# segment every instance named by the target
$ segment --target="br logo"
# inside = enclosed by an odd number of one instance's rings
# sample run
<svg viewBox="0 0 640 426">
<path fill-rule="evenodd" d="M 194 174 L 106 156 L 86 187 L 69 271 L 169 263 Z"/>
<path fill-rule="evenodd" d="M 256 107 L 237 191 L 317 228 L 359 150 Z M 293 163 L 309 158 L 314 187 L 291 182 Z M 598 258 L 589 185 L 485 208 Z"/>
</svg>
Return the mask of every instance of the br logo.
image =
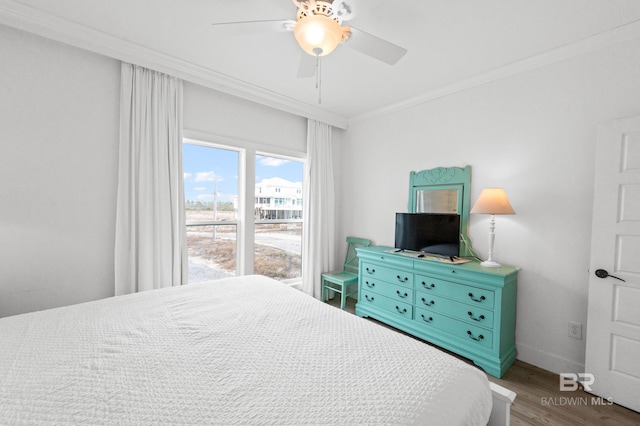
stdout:
<svg viewBox="0 0 640 426">
<path fill-rule="evenodd" d="M 560 391 L 575 391 L 579 389 L 578 383 L 582 384 L 585 391 L 592 391 L 591 386 L 595 382 L 595 378 L 593 374 L 589 373 L 561 373 L 559 376 L 559 387 Z"/>
</svg>

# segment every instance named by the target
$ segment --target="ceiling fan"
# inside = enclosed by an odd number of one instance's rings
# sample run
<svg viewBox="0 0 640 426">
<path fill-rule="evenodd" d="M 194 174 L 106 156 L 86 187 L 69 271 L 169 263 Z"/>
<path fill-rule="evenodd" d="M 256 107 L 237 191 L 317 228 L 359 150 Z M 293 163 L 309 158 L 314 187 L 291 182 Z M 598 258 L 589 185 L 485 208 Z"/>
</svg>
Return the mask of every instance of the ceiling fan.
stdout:
<svg viewBox="0 0 640 426">
<path fill-rule="evenodd" d="M 217 23 L 212 25 L 220 28 L 224 28 L 228 33 L 241 35 L 245 34 L 271 32 L 293 32 L 298 44 L 309 55 L 302 55 L 298 71 L 298 77 L 310 77 L 316 75 L 319 85 L 320 57 L 330 54 L 338 45 L 342 43 L 351 48 L 390 65 L 397 63 L 405 54 L 407 50 L 390 42 L 353 27 L 343 26 L 341 22 L 351 20 L 354 16 L 353 0 L 291 0 L 298 9 L 296 20 L 272 20 Z"/>
</svg>

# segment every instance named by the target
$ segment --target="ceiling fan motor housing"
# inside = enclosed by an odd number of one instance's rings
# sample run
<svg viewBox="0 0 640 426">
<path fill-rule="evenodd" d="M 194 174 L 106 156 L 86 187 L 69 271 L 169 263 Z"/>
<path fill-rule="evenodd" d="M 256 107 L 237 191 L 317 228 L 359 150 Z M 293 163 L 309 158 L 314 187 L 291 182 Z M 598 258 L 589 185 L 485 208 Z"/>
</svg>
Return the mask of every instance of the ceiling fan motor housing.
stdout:
<svg viewBox="0 0 640 426">
<path fill-rule="evenodd" d="M 317 13 L 321 9 L 331 8 L 327 15 L 332 17 L 336 17 L 344 21 L 352 19 L 354 15 L 354 9 L 352 0 L 327 0 L 323 1 L 319 0 L 292 0 L 297 8 L 307 10 L 315 10 Z M 325 3 L 318 8 L 317 3 Z"/>
<path fill-rule="evenodd" d="M 294 35 L 299 44 L 306 53 L 313 56 L 325 56 L 332 52 L 339 43 L 348 39 L 351 32 L 350 27 L 341 27 L 341 20 L 339 16 L 334 15 L 333 5 L 329 2 L 311 0 L 307 2 L 300 2 L 300 7 L 297 14 L 297 22 L 294 29 Z"/>
</svg>

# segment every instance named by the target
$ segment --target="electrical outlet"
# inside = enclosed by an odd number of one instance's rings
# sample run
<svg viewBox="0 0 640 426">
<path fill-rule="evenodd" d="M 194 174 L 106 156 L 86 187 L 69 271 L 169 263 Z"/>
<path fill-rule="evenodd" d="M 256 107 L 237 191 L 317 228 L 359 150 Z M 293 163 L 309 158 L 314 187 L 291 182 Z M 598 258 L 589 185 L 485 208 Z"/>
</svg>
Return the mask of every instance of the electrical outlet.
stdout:
<svg viewBox="0 0 640 426">
<path fill-rule="evenodd" d="M 582 339 L 582 324 L 573 322 L 569 322 L 568 325 L 568 336 L 574 338 L 578 339 Z"/>
</svg>

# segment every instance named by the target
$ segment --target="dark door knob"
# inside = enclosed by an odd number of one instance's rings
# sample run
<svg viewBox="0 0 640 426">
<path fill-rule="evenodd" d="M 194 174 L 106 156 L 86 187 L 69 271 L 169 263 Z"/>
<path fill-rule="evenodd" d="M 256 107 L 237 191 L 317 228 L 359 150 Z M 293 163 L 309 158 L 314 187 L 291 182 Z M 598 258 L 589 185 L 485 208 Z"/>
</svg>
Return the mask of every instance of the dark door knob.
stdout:
<svg viewBox="0 0 640 426">
<path fill-rule="evenodd" d="M 595 275 L 600 278 L 605 278 L 609 277 L 617 279 L 621 281 L 626 282 L 624 279 L 611 275 L 605 270 L 603 269 L 598 269 L 595 271 Z"/>
</svg>

